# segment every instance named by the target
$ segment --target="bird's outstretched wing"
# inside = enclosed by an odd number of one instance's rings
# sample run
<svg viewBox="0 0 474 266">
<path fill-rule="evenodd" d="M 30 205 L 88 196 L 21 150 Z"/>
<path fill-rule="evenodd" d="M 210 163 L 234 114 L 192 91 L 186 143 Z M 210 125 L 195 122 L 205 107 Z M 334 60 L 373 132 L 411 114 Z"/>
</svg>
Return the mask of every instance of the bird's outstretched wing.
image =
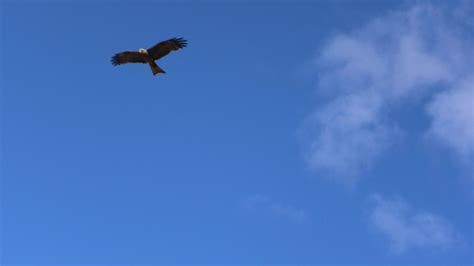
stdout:
<svg viewBox="0 0 474 266">
<path fill-rule="evenodd" d="M 128 63 L 147 63 L 147 55 L 139 52 L 131 51 L 126 51 L 124 52 L 118 53 L 113 56 L 111 60 L 112 64 L 115 66 Z"/>
<path fill-rule="evenodd" d="M 187 46 L 187 41 L 182 38 L 173 38 L 168 40 L 160 42 L 147 50 L 148 54 L 149 55 L 155 60 L 159 59 L 165 56 L 171 52 L 185 47 Z"/>
</svg>

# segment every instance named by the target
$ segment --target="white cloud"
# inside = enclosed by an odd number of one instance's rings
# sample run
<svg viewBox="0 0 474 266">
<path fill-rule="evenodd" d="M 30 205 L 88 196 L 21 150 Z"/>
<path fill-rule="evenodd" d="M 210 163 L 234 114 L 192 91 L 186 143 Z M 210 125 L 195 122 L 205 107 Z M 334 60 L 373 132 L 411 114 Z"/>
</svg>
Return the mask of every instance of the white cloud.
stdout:
<svg viewBox="0 0 474 266">
<path fill-rule="evenodd" d="M 316 66 L 320 96 L 330 98 L 326 103 L 318 105 L 313 113 L 306 119 L 305 128 L 307 132 L 308 147 L 306 156 L 309 166 L 317 171 L 324 171 L 343 183 L 355 183 L 360 172 L 370 167 L 395 142 L 402 131 L 397 125 L 396 117 L 388 115 L 408 101 L 424 104 L 420 99 L 426 99 L 428 95 L 439 94 L 430 105 L 429 112 L 433 120 L 432 133 L 462 156 L 474 148 L 470 127 L 472 120 L 469 105 L 474 99 L 470 89 L 455 89 L 455 86 L 472 87 L 472 79 L 465 79 L 473 73 L 471 69 L 474 61 L 474 52 L 471 48 L 474 43 L 472 35 L 463 31 L 465 26 L 459 23 L 459 15 L 453 16 L 429 4 L 419 4 L 405 11 L 393 12 L 384 17 L 375 19 L 367 25 L 349 33 L 339 34 L 328 40 L 316 59 Z M 455 110 L 463 112 L 458 116 L 449 113 L 451 105 L 462 104 Z M 448 120 L 452 124 L 443 129 L 443 123 Z M 463 130 L 460 138 L 457 130 Z"/>
<path fill-rule="evenodd" d="M 382 118 L 380 118 L 381 100 L 377 95 L 369 95 L 364 93 L 359 95 L 353 94 L 344 97 L 340 97 L 330 103 L 307 119 L 308 128 L 312 128 L 317 137 L 310 139 L 310 147 L 307 159 L 310 166 L 316 169 L 330 169 L 334 175 L 329 175 L 335 178 L 340 178 L 340 182 L 352 184 L 359 170 L 370 166 L 373 160 L 382 153 L 396 136 L 397 131 L 392 128 L 389 124 L 381 123 Z"/>
<path fill-rule="evenodd" d="M 307 223 L 310 221 L 309 216 L 306 210 L 289 205 L 274 201 L 267 196 L 258 194 L 247 198 L 244 201 L 244 207 L 249 210 L 256 211 L 267 211 L 275 215 L 289 220 L 295 223 L 300 224 Z"/>
<path fill-rule="evenodd" d="M 415 249 L 425 249 L 446 250 L 453 247 L 459 243 L 460 239 L 459 235 L 450 223 L 443 218 L 434 214 L 424 211 L 418 210 L 414 210 L 411 206 L 401 199 L 387 200 L 378 195 L 370 197 L 375 204 L 370 215 L 370 222 L 381 235 L 389 241 L 391 252 L 400 253 Z"/>
<path fill-rule="evenodd" d="M 474 76 L 473 76 L 455 85 L 452 89 L 443 92 L 437 95 L 428 107 L 428 112 L 431 116 L 433 121 L 429 133 L 440 140 L 443 144 L 452 149 L 463 158 L 471 159 L 474 154 Z"/>
</svg>

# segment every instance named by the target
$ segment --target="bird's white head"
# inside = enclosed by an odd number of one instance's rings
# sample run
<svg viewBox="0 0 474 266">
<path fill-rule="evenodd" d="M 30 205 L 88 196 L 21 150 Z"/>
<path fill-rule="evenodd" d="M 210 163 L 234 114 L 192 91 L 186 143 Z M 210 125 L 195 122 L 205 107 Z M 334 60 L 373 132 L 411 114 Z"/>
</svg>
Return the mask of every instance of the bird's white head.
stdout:
<svg viewBox="0 0 474 266">
<path fill-rule="evenodd" d="M 137 51 L 139 51 L 139 53 L 146 54 L 148 54 L 147 50 L 143 48 L 141 48 Z"/>
</svg>

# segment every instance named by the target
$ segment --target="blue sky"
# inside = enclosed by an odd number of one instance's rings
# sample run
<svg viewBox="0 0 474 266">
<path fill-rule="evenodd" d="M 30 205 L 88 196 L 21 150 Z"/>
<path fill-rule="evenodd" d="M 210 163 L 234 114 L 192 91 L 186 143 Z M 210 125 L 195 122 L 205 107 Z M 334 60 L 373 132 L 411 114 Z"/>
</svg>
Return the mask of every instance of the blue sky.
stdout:
<svg viewBox="0 0 474 266">
<path fill-rule="evenodd" d="M 450 2 L 430 1 L 255 1 L 181 1 L 177 4 L 166 1 L 2 1 L 2 36 L 1 263 L 45 265 L 62 264 L 96 265 L 117 264 L 229 263 L 246 264 L 361 264 L 365 265 L 410 264 L 473 265 L 473 255 L 474 135 L 474 72 L 472 0 Z M 110 57 L 117 52 L 148 47 L 170 37 L 185 37 L 190 46 L 158 61 L 167 74 L 153 77 L 147 65 L 111 66 Z"/>
</svg>

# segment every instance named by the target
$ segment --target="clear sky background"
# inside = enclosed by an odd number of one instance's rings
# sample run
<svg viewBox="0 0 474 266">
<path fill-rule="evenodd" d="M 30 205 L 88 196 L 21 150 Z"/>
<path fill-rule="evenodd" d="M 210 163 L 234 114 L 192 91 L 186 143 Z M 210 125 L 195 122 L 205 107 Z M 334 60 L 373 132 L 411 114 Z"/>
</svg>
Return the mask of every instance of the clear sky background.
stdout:
<svg viewBox="0 0 474 266">
<path fill-rule="evenodd" d="M 374 265 L 408 263 L 414 264 L 473 265 L 474 142 L 473 1 L 254 1 L 113 1 L 6 1 L 1 1 L 2 32 L 1 223 L 1 264 L 86 264 L 90 265 L 121 264 L 223 263 L 252 264 L 353 264 Z M 147 65 L 111 66 L 110 57 L 116 52 L 152 47 L 156 42 L 174 37 L 185 37 L 190 45 L 157 62 L 168 74 L 154 77 Z"/>
</svg>

